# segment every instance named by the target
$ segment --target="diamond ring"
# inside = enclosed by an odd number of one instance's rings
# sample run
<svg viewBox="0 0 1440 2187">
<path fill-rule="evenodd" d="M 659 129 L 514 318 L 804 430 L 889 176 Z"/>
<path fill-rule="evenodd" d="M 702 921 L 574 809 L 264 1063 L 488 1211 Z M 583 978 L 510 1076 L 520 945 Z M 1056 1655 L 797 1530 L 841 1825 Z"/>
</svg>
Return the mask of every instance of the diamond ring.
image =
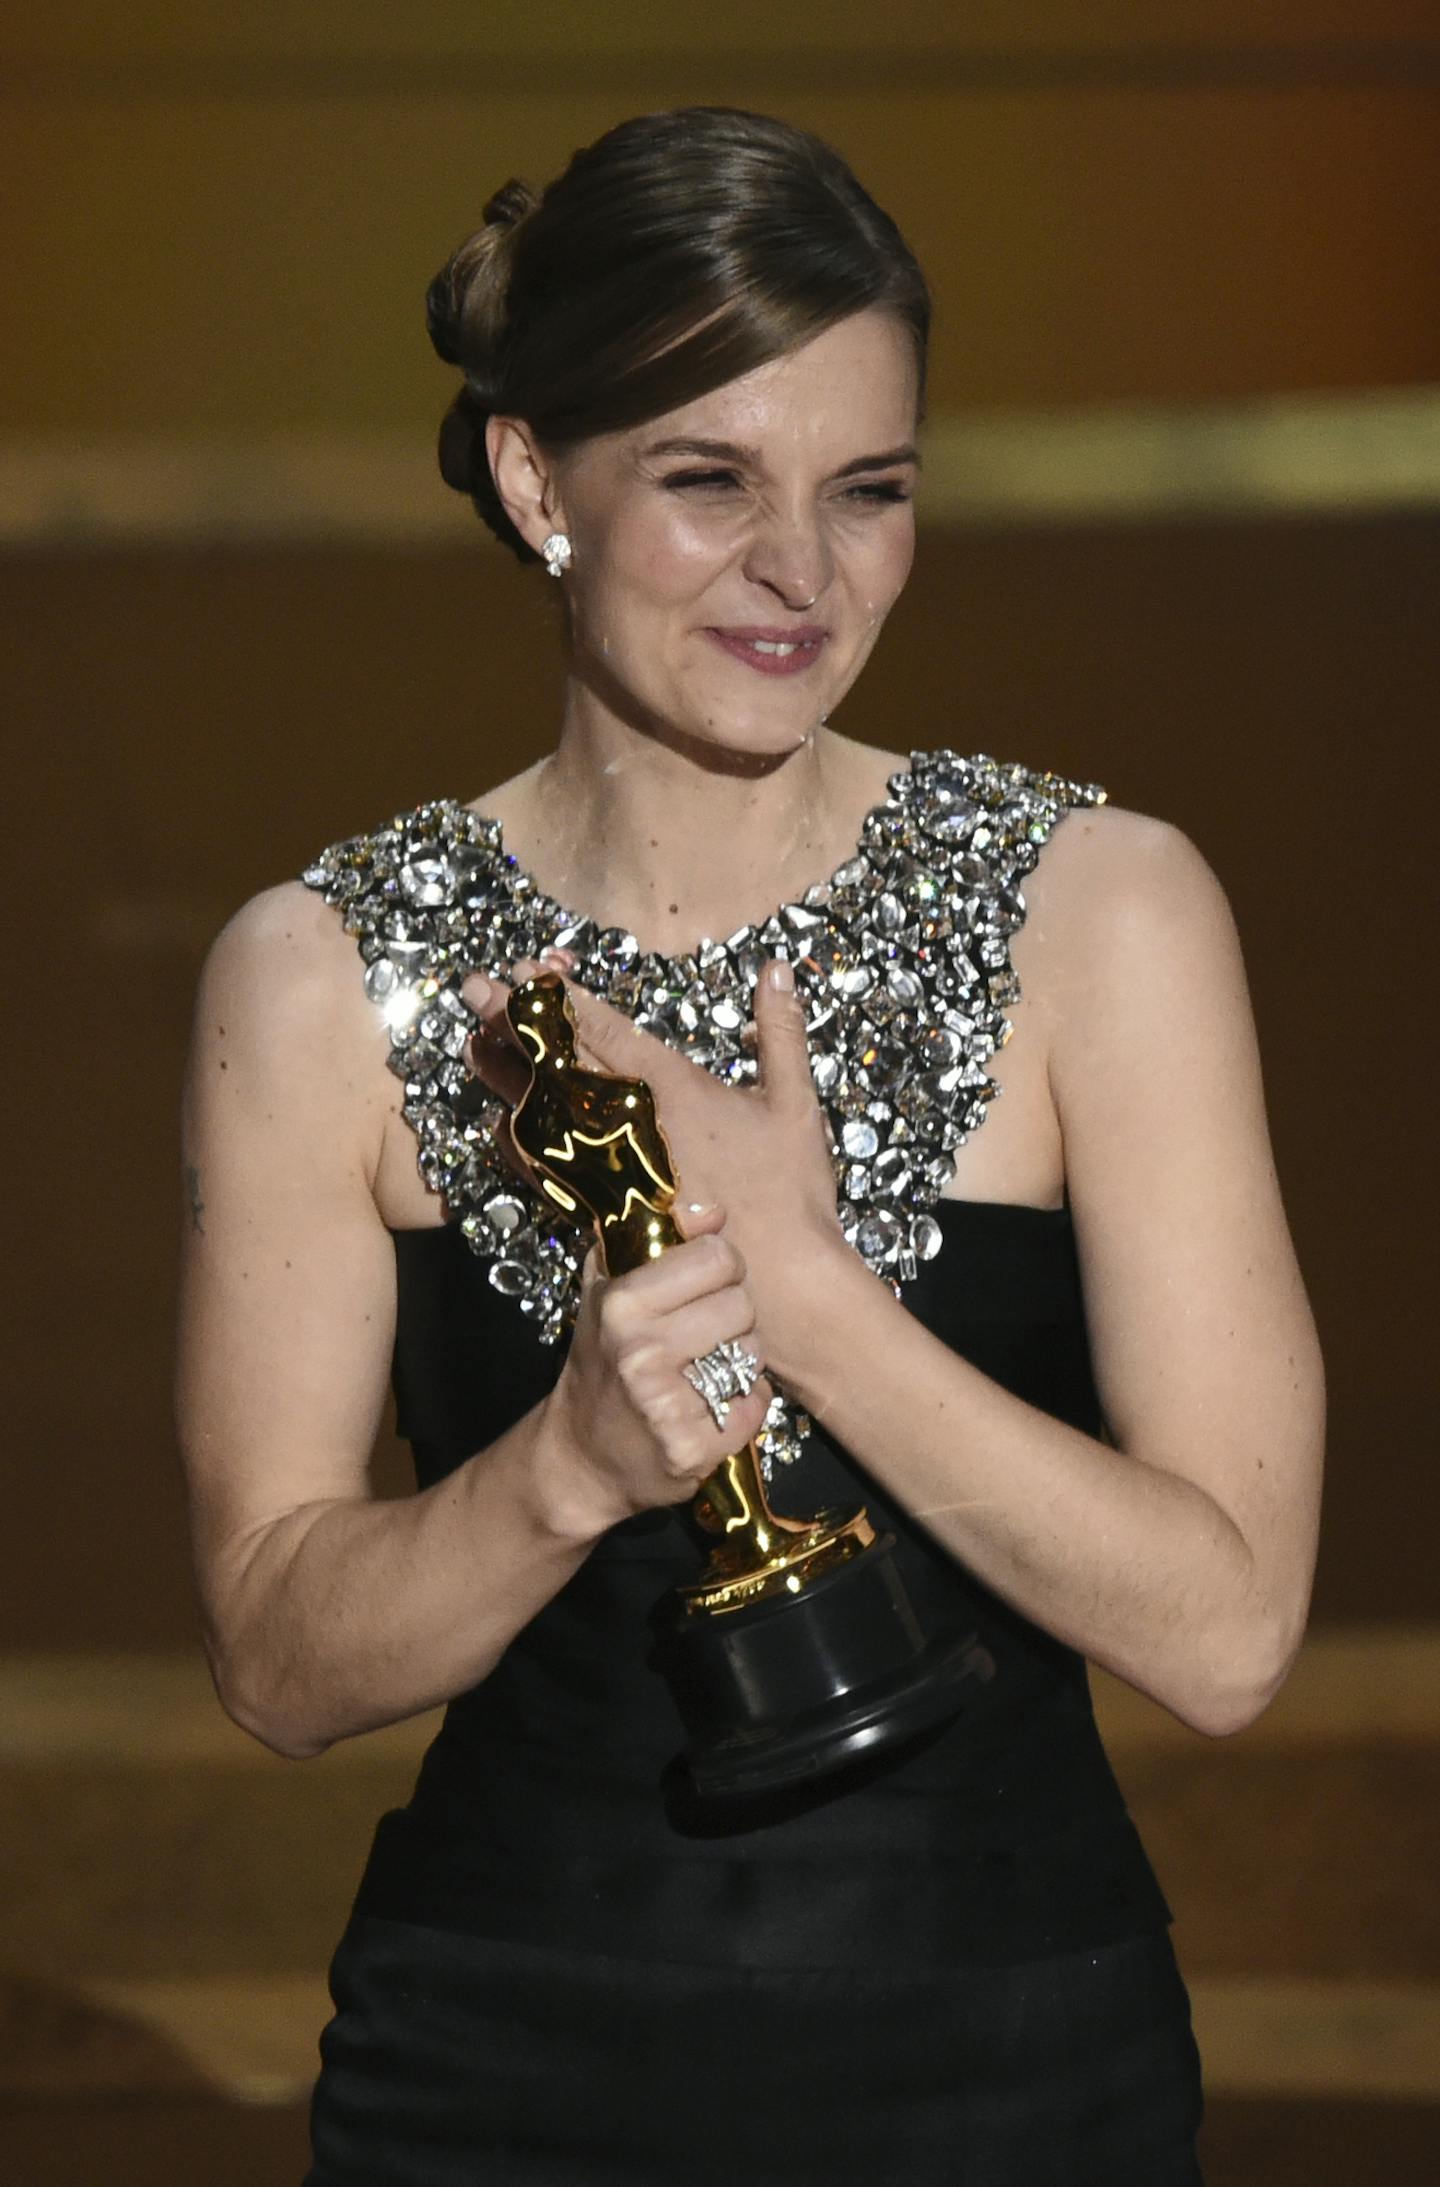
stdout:
<svg viewBox="0 0 1440 2187">
<path fill-rule="evenodd" d="M 703 1355 L 699 1355 L 682 1367 L 682 1373 L 704 1400 L 717 1427 L 723 1429 L 727 1421 L 730 1401 L 749 1392 L 761 1373 L 760 1360 L 737 1340 L 727 1340 Z"/>
</svg>

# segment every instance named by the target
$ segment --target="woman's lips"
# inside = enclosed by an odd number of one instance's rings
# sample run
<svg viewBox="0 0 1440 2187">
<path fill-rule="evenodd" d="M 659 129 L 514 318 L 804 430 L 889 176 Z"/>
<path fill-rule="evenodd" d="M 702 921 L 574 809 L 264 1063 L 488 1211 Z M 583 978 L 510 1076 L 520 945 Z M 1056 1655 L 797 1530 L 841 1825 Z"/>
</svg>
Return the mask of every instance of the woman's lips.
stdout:
<svg viewBox="0 0 1440 2187">
<path fill-rule="evenodd" d="M 755 626 L 709 626 L 705 633 L 731 655 L 759 673 L 771 676 L 784 676 L 802 673 L 818 660 L 827 636 L 823 628 L 808 626 L 780 629 Z"/>
</svg>

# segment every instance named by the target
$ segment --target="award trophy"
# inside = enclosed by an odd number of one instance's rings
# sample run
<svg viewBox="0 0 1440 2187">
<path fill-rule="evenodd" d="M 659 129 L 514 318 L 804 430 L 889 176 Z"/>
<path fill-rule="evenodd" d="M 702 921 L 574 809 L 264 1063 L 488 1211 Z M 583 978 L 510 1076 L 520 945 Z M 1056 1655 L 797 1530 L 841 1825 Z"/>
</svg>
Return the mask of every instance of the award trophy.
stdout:
<svg viewBox="0 0 1440 2187">
<path fill-rule="evenodd" d="M 693 1499 L 692 1517 L 711 1549 L 706 1567 L 657 1605 L 658 1663 L 672 1689 L 689 1741 L 686 1762 L 701 1795 L 735 1795 L 804 1783 L 854 1757 L 938 1725 L 961 1707 L 965 1682 L 991 1668 L 975 1634 L 928 1630 L 912 1603 L 894 1557 L 894 1536 L 877 1534 L 863 1510 L 827 1510 L 807 1521 L 779 1515 L 769 1505 L 758 1449 L 752 1442 L 717 1466 Z M 531 1083 L 511 1115 L 511 1138 L 538 1185 L 567 1215 L 589 1217 L 606 1274 L 626 1273 L 683 1240 L 671 1211 L 678 1185 L 649 1084 L 585 1068 L 576 1057 L 576 1030 L 560 978 L 547 972 L 517 986 L 508 1003 L 508 1019 L 531 1065 Z"/>
</svg>

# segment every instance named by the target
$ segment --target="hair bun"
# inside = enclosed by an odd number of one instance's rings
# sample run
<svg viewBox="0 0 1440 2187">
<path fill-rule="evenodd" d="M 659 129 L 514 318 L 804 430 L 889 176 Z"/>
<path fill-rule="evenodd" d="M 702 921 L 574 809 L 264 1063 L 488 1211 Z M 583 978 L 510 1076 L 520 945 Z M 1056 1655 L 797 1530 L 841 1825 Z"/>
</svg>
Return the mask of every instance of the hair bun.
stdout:
<svg viewBox="0 0 1440 2187">
<path fill-rule="evenodd" d="M 472 496 L 476 494 L 480 465 L 485 464 L 484 445 L 486 414 L 482 405 L 468 387 L 462 387 L 441 422 L 438 441 L 439 466 L 445 483 L 458 492 Z"/>
<path fill-rule="evenodd" d="M 472 384 L 489 376 L 485 369 L 505 319 L 509 248 L 514 232 L 539 202 L 529 185 L 513 177 L 494 193 L 484 207 L 483 225 L 459 245 L 429 285 L 426 295 L 426 326 L 432 345 L 442 360 L 465 371 Z"/>
<path fill-rule="evenodd" d="M 484 206 L 482 217 L 485 224 L 490 226 L 515 227 L 537 207 L 538 198 L 529 185 L 516 178 L 511 178 L 497 190 Z"/>
<path fill-rule="evenodd" d="M 460 332 L 460 315 L 461 299 L 457 297 L 451 275 L 451 265 L 447 264 L 432 280 L 426 292 L 425 309 L 427 330 L 431 343 L 438 355 L 445 363 L 457 366 L 461 365 Z"/>
</svg>

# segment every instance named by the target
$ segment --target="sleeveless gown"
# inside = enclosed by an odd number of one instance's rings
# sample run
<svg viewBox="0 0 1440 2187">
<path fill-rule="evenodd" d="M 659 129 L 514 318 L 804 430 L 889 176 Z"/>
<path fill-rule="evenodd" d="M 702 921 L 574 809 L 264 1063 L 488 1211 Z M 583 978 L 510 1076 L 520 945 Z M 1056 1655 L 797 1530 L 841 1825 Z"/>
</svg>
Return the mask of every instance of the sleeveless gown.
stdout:
<svg viewBox="0 0 1440 2187">
<path fill-rule="evenodd" d="M 334 2006 L 312 2110 L 313 2187 L 694 2187 L 744 2181 L 812 2187 L 1194 2187 L 1201 2087 L 1188 2007 L 1167 1931 L 1171 1916 L 1098 1740 L 1083 1660 L 1001 1602 L 935 1544 L 849 1455 L 818 1432 L 773 1484 L 776 1507 L 797 1513 L 859 1500 L 896 1539 L 907 1586 L 973 1625 L 994 1666 L 950 1724 L 803 1791 L 708 1807 L 687 1797 L 673 1764 L 681 1733 L 668 1689 L 647 1661 L 647 1614 L 660 1592 L 695 1569 L 693 1549 L 670 1513 L 646 1514 L 612 1530 L 479 1687 L 452 1703 L 406 1807 L 383 1817 L 331 1975 Z M 943 1250 L 904 1289 L 905 1304 L 943 1341 L 1020 1397 L 1090 1434 L 1100 1431 L 1069 1212 L 942 1199 Z M 542 1349 L 453 1226 L 397 1234 L 396 1397 L 423 1487 L 490 1443 L 553 1386 L 564 1348 Z"/>
</svg>

